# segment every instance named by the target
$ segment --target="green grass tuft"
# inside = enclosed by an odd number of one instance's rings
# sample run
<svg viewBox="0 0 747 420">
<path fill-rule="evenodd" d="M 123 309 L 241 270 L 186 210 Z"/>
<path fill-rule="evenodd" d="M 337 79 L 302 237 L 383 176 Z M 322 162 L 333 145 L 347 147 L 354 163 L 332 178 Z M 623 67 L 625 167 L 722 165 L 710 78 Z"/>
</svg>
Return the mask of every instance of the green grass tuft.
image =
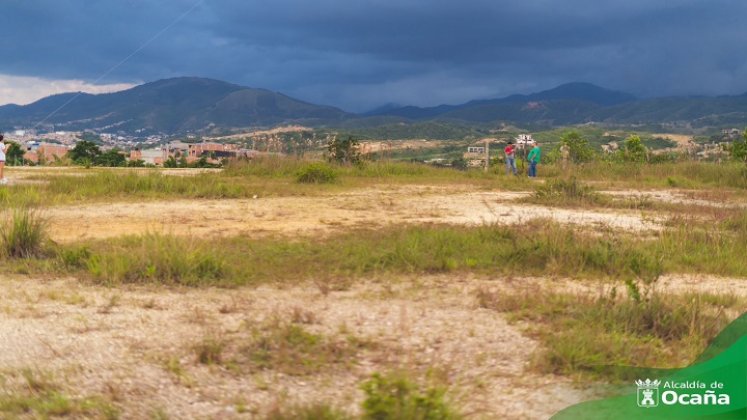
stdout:
<svg viewBox="0 0 747 420">
<path fill-rule="evenodd" d="M 240 348 L 242 360 L 259 369 L 270 369 L 290 375 L 310 375 L 335 366 L 343 366 L 351 361 L 361 347 L 365 347 L 367 343 L 354 339 L 337 339 L 310 332 L 301 325 L 276 321 L 255 329 L 249 342 Z"/>
<path fill-rule="evenodd" d="M 290 405 L 279 407 L 273 407 L 270 411 L 264 418 L 266 420 L 353 420 L 353 416 L 328 404 L 322 403 L 313 403 L 315 404 L 297 405 Z"/>
<path fill-rule="evenodd" d="M 442 388 L 434 387 L 423 389 L 414 383 L 401 373 L 392 373 L 385 375 L 375 373 L 371 379 L 361 385 L 366 397 L 363 403 L 363 419 L 376 420 L 382 419 L 393 420 L 445 420 L 462 418 L 446 401 L 444 397 L 445 392 Z"/>
<path fill-rule="evenodd" d="M 338 175 L 335 169 L 327 164 L 319 162 L 320 163 L 309 163 L 300 168 L 296 174 L 296 179 L 298 183 L 315 184 L 334 183 L 337 179 Z"/>
<path fill-rule="evenodd" d="M 10 216 L 5 222 L 0 225 L 0 252 L 6 256 L 13 258 L 29 258 L 43 256 L 45 249 L 45 243 L 47 236 L 47 223 L 43 216 L 36 210 L 27 207 L 15 209 L 11 212 Z"/>
</svg>

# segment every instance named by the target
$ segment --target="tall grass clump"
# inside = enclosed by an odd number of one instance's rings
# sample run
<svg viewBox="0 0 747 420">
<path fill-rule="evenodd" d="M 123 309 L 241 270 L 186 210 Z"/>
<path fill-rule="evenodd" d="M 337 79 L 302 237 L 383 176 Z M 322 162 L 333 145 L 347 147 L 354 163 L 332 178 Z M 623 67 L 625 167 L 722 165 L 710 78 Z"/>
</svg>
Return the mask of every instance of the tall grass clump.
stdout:
<svg viewBox="0 0 747 420">
<path fill-rule="evenodd" d="M 733 215 L 722 222 L 723 228 L 727 231 L 739 236 L 747 241 L 747 211 L 741 211 L 734 215 Z"/>
<path fill-rule="evenodd" d="M 372 162 L 366 162 L 362 165 L 353 173 L 355 176 L 368 177 L 411 177 L 429 175 L 438 175 L 442 170 L 422 164 L 406 162 L 382 161 L 374 161 Z"/>
<path fill-rule="evenodd" d="M 743 189 L 747 188 L 747 172 L 743 163 L 731 162 L 720 164 L 709 162 L 686 161 L 651 164 L 632 162 L 611 162 L 598 161 L 574 168 L 574 172 L 577 177 L 585 181 L 601 181 L 614 184 L 654 187 L 673 187 L 700 188 L 704 187 L 719 188 L 734 188 Z"/>
<path fill-rule="evenodd" d="M 428 226 L 396 227 L 374 230 L 357 230 L 329 238 L 255 239 L 241 236 L 200 241 L 194 238 L 174 235 L 145 235 L 90 243 L 61 246 L 58 257 L 70 271 L 82 266 L 97 280 L 111 283 L 142 282 L 227 286 L 272 281 L 327 281 L 390 273 L 418 273 L 475 272 L 533 275 L 556 275 L 576 277 L 600 276 L 649 283 L 663 272 L 661 250 L 632 239 L 618 240 L 597 237 L 539 219 L 522 226 Z"/>
<path fill-rule="evenodd" d="M 0 188 L 0 208 L 12 208 L 33 207 L 37 205 L 43 200 L 39 190 L 35 187 L 31 186 L 15 186 L 13 187 L 8 187 Z"/>
<path fill-rule="evenodd" d="M 163 175 L 157 172 L 150 172 L 144 174 L 126 171 L 98 171 L 92 174 L 80 177 L 65 176 L 52 178 L 44 188 L 49 193 L 75 200 L 90 198 L 114 198 L 124 196 L 149 197 L 231 198 L 249 197 L 252 193 L 241 184 L 235 183 L 211 173 L 185 177 Z"/>
<path fill-rule="evenodd" d="M 661 232 L 656 240 L 644 245 L 654 252 L 667 256 L 663 261 L 665 269 L 669 271 L 678 271 L 735 276 L 747 276 L 747 265 L 744 257 L 747 253 L 747 222 L 743 214 L 737 214 L 719 223 L 704 223 L 695 219 L 676 222 L 667 229 Z"/>
<path fill-rule="evenodd" d="M 109 284 L 149 282 L 163 284 L 175 284 L 193 286 L 221 283 L 228 278 L 232 278 L 230 266 L 222 252 L 217 248 L 208 243 L 200 242 L 193 238 L 187 238 L 170 235 L 147 234 L 142 236 L 132 236 L 108 243 L 89 255 L 84 254 L 86 269 L 96 280 Z"/>
<path fill-rule="evenodd" d="M 725 326 L 729 322 L 719 305 L 713 305 L 714 300 L 696 297 L 666 296 L 655 293 L 645 293 L 643 298 L 619 296 L 614 291 L 608 295 L 596 296 L 582 294 L 554 293 L 528 289 L 521 292 L 493 292 L 482 290 L 478 292 L 478 302 L 483 307 L 507 313 L 512 321 L 528 321 L 532 323 L 534 334 L 540 338 L 545 347 L 536 356 L 535 367 L 545 373 L 572 375 L 585 374 L 608 376 L 621 374 L 620 367 L 629 366 L 672 368 L 690 363 Z"/>
<path fill-rule="evenodd" d="M 470 228 L 453 226 L 422 227 L 418 226 L 381 232 L 364 243 L 360 240 L 360 235 L 337 239 L 331 251 L 341 259 L 337 267 L 357 272 L 397 271 L 410 272 L 485 271 L 489 272 L 579 276 L 598 275 L 620 278 L 656 278 L 661 272 L 661 264 L 657 254 L 639 251 L 634 244 L 590 236 L 541 219 L 522 226 L 507 227 L 496 225 Z"/>
<path fill-rule="evenodd" d="M 30 258 L 43 256 L 44 252 L 45 243 L 47 236 L 47 221 L 37 210 L 26 207 L 13 209 L 9 216 L 0 226 L 0 240 L 2 247 L 1 251 L 5 255 L 12 258 Z"/>
<path fill-rule="evenodd" d="M 308 164 L 311 161 L 298 158 L 281 156 L 269 155 L 254 158 L 250 160 L 237 160 L 229 162 L 222 173 L 223 176 L 234 177 L 246 177 L 248 176 L 266 178 L 293 178 L 303 166 Z"/>
</svg>

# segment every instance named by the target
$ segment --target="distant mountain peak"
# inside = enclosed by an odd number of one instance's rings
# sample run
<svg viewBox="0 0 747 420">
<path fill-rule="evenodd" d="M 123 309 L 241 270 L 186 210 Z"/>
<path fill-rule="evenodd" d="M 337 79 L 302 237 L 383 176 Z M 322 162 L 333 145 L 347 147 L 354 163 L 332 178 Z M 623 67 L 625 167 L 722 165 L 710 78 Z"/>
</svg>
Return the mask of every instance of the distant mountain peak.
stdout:
<svg viewBox="0 0 747 420">
<path fill-rule="evenodd" d="M 394 116 L 417 120 L 455 116 L 461 120 L 471 113 L 484 115 L 478 119 L 483 120 L 491 114 L 490 108 L 496 109 L 495 113 L 506 112 L 506 106 L 518 104 L 521 110 L 536 111 L 547 109 L 545 102 L 564 101 L 582 102 L 589 105 L 607 107 L 637 101 L 634 96 L 626 93 L 607 89 L 587 82 L 570 82 L 551 89 L 526 95 L 517 94 L 497 99 L 485 99 L 471 101 L 461 105 L 444 105 L 422 108 L 413 106 L 389 107 L 382 107 L 364 114 L 368 116 Z"/>
<path fill-rule="evenodd" d="M 368 111 L 362 113 L 362 115 L 381 115 L 393 110 L 403 108 L 404 106 L 398 103 L 390 102 L 383 105 L 377 107 Z"/>
<path fill-rule="evenodd" d="M 581 100 L 594 103 L 599 105 L 610 106 L 634 101 L 638 98 L 630 94 L 623 92 L 608 89 L 586 82 L 572 82 L 560 85 L 554 88 L 529 95 L 526 96 L 533 100 L 555 100 L 570 99 Z"/>
</svg>

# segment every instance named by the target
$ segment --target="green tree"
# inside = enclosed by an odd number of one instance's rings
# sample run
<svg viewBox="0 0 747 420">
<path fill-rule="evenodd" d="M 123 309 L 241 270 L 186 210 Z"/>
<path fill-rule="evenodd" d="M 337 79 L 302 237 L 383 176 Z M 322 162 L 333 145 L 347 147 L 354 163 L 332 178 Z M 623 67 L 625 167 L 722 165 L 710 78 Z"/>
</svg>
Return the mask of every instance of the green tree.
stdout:
<svg viewBox="0 0 747 420">
<path fill-rule="evenodd" d="M 335 136 L 329 141 L 328 146 L 329 160 L 341 164 L 359 164 L 361 161 L 361 157 L 358 148 L 359 142 L 350 136 L 343 140 Z"/>
<path fill-rule="evenodd" d="M 71 160 L 75 163 L 81 165 L 89 165 L 95 162 L 97 157 L 102 154 L 99 147 L 91 141 L 84 140 L 77 143 L 74 148 L 69 151 L 68 154 Z"/>
<path fill-rule="evenodd" d="M 747 163 L 747 128 L 743 134 L 743 140 L 736 140 L 731 144 L 730 148 L 731 157 L 735 160 L 745 162 Z"/>
<path fill-rule="evenodd" d="M 467 161 L 463 158 L 459 157 L 454 159 L 451 162 L 451 166 L 456 169 L 462 170 L 466 170 L 468 166 L 468 165 Z"/>
<path fill-rule="evenodd" d="M 178 164 L 174 156 L 169 156 L 167 159 L 163 164 L 164 168 L 177 168 L 178 166 Z"/>
<path fill-rule="evenodd" d="M 624 142 L 623 147 L 621 151 L 623 155 L 624 160 L 628 161 L 637 162 L 643 162 L 646 160 L 648 151 L 646 147 L 643 145 L 642 141 L 638 135 L 630 135 Z"/>
<path fill-rule="evenodd" d="M 126 159 L 124 155 L 120 150 L 115 148 L 99 155 L 93 160 L 93 164 L 97 166 L 113 167 L 117 167 L 126 166 Z"/>
<path fill-rule="evenodd" d="M 9 142 L 6 150 L 6 161 L 8 165 L 12 165 L 14 166 L 19 165 L 23 165 L 25 161 L 24 157 L 25 153 L 24 149 L 17 143 L 13 142 Z"/>
<path fill-rule="evenodd" d="M 568 131 L 561 137 L 560 141 L 561 145 L 566 145 L 569 149 L 569 157 L 570 161 L 577 164 L 591 161 L 594 157 L 594 150 L 589 144 L 588 140 L 575 131 Z"/>
</svg>

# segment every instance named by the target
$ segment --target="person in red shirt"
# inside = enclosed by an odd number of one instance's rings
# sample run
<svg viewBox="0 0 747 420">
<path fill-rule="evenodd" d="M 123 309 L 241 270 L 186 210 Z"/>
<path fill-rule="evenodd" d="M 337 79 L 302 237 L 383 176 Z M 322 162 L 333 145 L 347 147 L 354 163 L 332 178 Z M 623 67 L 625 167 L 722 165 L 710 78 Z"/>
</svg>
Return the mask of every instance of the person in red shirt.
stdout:
<svg viewBox="0 0 747 420">
<path fill-rule="evenodd" d="M 517 170 L 515 160 L 515 148 L 512 142 L 510 140 L 507 145 L 504 149 L 506 166 L 506 170 L 507 176 L 512 171 L 514 175 L 517 175 Z"/>
</svg>

